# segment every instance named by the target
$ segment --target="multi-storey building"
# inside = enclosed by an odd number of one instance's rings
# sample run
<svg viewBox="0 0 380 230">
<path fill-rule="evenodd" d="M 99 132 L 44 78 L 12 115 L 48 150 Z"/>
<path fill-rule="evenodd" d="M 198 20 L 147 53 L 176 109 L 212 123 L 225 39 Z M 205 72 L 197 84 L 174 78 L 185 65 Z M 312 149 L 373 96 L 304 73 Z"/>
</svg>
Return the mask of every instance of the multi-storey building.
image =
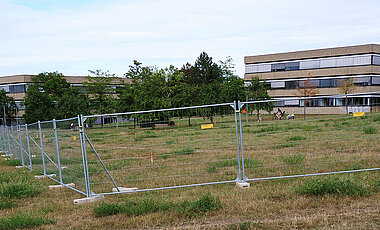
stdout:
<svg viewBox="0 0 380 230">
<path fill-rule="evenodd" d="M 245 74 L 244 79 L 248 84 L 249 80 L 255 77 L 265 81 L 270 86 L 269 95 L 273 98 L 288 98 L 293 100 L 281 101 L 277 102 L 276 106 L 288 111 L 298 113 L 302 112 L 303 101 L 298 99 L 299 92 L 297 92 L 296 86 L 311 76 L 311 81 L 318 91 L 318 96 L 324 96 L 340 94 L 338 88 L 343 79 L 353 78 L 355 87 L 354 93 L 373 92 L 380 92 L 380 45 L 374 44 L 367 45 L 362 45 L 343 47 L 311 50 L 272 54 L 252 56 L 246 56 L 244 60 L 245 64 Z M 345 98 L 325 97 L 326 98 L 316 99 L 307 105 L 308 107 L 307 112 L 313 114 L 336 114 L 345 113 Z M 349 112 L 353 112 L 362 111 L 367 112 L 379 110 L 380 100 L 380 95 L 376 94 L 361 96 L 354 96 L 348 97 Z"/>
<path fill-rule="evenodd" d="M 19 111 L 18 115 L 20 116 L 24 114 L 25 107 L 21 105 L 21 103 L 25 97 L 28 86 L 28 84 L 32 83 L 32 77 L 36 75 L 14 75 L 12 76 L 4 76 L 0 77 L 0 89 L 4 89 L 8 96 L 13 97 L 18 107 Z M 73 86 L 83 87 L 82 86 L 84 82 L 88 81 L 87 77 L 79 76 L 64 76 L 67 82 Z M 119 80 L 114 80 L 116 81 L 111 82 L 113 88 L 122 87 Z M 126 83 L 130 79 L 120 78 L 120 79 Z"/>
</svg>

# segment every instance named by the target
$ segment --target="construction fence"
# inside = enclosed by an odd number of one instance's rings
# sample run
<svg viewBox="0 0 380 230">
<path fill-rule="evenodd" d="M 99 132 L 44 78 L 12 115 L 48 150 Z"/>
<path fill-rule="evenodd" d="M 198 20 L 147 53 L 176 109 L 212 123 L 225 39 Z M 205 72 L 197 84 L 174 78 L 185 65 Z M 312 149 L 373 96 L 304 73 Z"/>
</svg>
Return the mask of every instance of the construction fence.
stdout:
<svg viewBox="0 0 380 230">
<path fill-rule="evenodd" d="M 344 115 L 308 115 L 305 120 L 303 115 L 285 114 L 279 109 L 273 109 L 274 103 L 279 100 L 266 100 L 228 103 L 133 112 L 84 116 L 69 119 L 46 121 L 23 125 L 1 126 L 0 135 L 0 146 L 5 156 L 20 160 L 22 166 L 48 177 L 60 185 L 70 188 L 86 196 L 118 194 L 226 183 L 247 182 L 252 181 L 365 171 L 380 170 L 380 146 L 377 141 L 380 133 L 380 113 L 359 113 L 357 117 Z"/>
</svg>

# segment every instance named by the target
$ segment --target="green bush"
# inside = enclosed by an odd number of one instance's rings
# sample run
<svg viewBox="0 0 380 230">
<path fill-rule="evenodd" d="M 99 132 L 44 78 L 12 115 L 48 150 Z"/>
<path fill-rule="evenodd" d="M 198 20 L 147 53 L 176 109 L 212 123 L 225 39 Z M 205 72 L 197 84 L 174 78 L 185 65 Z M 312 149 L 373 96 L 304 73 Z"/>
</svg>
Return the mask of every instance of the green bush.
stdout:
<svg viewBox="0 0 380 230">
<path fill-rule="evenodd" d="M 213 211 L 222 208 L 222 205 L 219 199 L 220 198 L 215 198 L 209 193 L 208 193 L 204 195 L 197 201 L 190 201 L 186 200 L 176 208 L 177 214 L 181 216 L 188 217 L 197 217 L 202 216 L 211 211 Z"/>
<path fill-rule="evenodd" d="M 0 199 L 0 210 L 4 209 L 13 208 L 17 206 L 18 205 L 14 202 L 10 200 L 6 200 L 2 199 L 1 201 Z"/>
<path fill-rule="evenodd" d="M 369 187 L 365 185 L 353 177 L 351 176 L 341 176 L 333 175 L 335 176 L 319 177 L 313 178 L 306 181 L 297 188 L 297 192 L 304 195 L 322 196 L 330 194 L 330 195 L 349 196 L 367 196 L 370 192 Z"/>
<path fill-rule="evenodd" d="M 0 197 L 17 198 L 33 197 L 39 195 L 43 190 L 42 186 L 38 184 L 27 183 L 23 182 L 18 182 L 16 183 L 8 184 L 4 184 L 0 186 Z"/>
<path fill-rule="evenodd" d="M 52 224 L 56 222 L 55 220 L 43 218 L 43 217 L 34 216 L 29 214 L 21 214 L 16 216 L 1 218 L 0 221 L 0 229 L 3 230 L 25 228 L 29 228 L 43 225 L 48 224 Z"/>
<path fill-rule="evenodd" d="M 365 127 L 364 129 L 364 133 L 367 134 L 376 134 L 377 133 L 377 129 L 375 127 L 369 126 L 371 127 Z"/>
</svg>

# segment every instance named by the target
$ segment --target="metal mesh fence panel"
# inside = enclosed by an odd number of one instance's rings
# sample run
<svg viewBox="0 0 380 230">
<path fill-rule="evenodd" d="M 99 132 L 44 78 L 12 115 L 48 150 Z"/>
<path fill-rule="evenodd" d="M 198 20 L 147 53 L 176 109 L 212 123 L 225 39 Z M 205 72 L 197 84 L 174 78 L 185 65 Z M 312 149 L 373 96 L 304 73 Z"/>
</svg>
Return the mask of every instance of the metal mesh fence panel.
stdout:
<svg viewBox="0 0 380 230">
<path fill-rule="evenodd" d="M 44 159 L 42 153 L 42 151 L 40 145 L 40 135 L 38 125 L 38 123 L 32 123 L 34 124 L 29 124 L 27 125 L 28 131 L 29 145 L 31 157 L 32 167 L 33 171 L 38 172 L 36 173 L 44 174 Z"/>
<path fill-rule="evenodd" d="M 55 174 L 55 177 L 59 175 L 57 158 L 56 147 L 54 132 L 53 124 L 52 120 L 47 122 L 41 122 L 40 125 L 41 129 L 39 130 L 40 134 L 39 137 L 41 145 L 39 146 L 43 149 L 45 160 L 45 164 L 46 174 L 49 175 Z"/>
<path fill-rule="evenodd" d="M 92 191 L 96 193 L 107 193 L 118 192 L 117 187 L 123 192 L 123 188 L 128 188 L 132 191 L 141 191 L 213 183 L 234 182 L 239 175 L 239 164 L 236 143 L 237 145 L 235 111 L 230 104 L 208 106 L 139 112 L 104 116 L 88 116 L 85 125 L 85 134 L 88 139 L 86 147 L 87 151 L 90 186 Z"/>
<path fill-rule="evenodd" d="M 380 167 L 380 149 L 377 141 L 380 132 L 380 113 L 369 113 L 359 117 L 344 114 L 338 115 L 313 115 L 307 114 L 308 107 L 306 107 L 306 116 L 302 114 L 294 114 L 290 107 L 279 109 L 275 107 L 269 112 L 260 110 L 260 114 L 252 108 L 270 108 L 269 103 L 247 102 L 244 106 L 252 109 L 242 116 L 242 133 L 244 164 L 244 172 L 247 180 L 301 176 L 323 173 L 329 173 L 372 169 Z M 278 115 L 284 110 L 290 110 L 284 115 Z"/>
<path fill-rule="evenodd" d="M 87 192 L 86 191 L 83 161 L 81 147 L 80 137 L 78 128 L 79 126 L 78 118 L 70 118 L 72 119 L 58 120 L 56 122 L 56 131 L 57 135 L 58 147 L 61 171 L 61 178 L 58 177 L 58 179 L 62 179 L 62 183 L 67 185 L 72 188 L 74 188 L 83 193 Z M 57 150 L 54 151 L 56 154 Z"/>
</svg>

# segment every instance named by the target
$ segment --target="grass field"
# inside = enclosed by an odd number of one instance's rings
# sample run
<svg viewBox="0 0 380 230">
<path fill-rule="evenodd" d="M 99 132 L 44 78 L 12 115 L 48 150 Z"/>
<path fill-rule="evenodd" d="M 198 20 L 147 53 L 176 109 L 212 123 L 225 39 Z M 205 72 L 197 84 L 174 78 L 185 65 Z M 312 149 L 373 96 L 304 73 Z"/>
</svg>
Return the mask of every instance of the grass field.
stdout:
<svg viewBox="0 0 380 230">
<path fill-rule="evenodd" d="M 237 189 L 233 183 L 108 196 L 103 202 L 81 205 L 72 205 L 73 200 L 84 196 L 69 189 L 48 190 L 46 186 L 53 183 L 50 179 L 35 180 L 27 169 L 14 169 L 15 162 L 0 160 L 0 229 L 20 228 L 26 226 L 49 229 L 109 229 L 140 228 L 263 229 L 315 229 L 380 229 L 380 171 L 375 171 L 326 176 L 251 182 L 251 189 Z M 87 129 L 86 133 L 118 185 L 124 187 L 136 187 L 143 189 L 219 181 L 235 180 L 238 174 L 235 126 L 233 116 L 214 117 L 216 123 L 213 129 L 202 130 L 199 125 L 211 122 L 202 118 L 193 118 L 189 128 L 187 119 L 174 119 L 175 125 L 153 129 L 129 126 L 109 127 Z M 298 119 L 286 121 L 274 121 L 267 117 L 260 123 L 256 122 L 254 116 L 242 124 L 246 176 L 251 179 L 256 178 L 380 167 L 380 146 L 377 141 L 380 133 L 380 114 L 371 114 L 364 117 L 328 116 L 310 117 L 305 121 Z M 61 163 L 66 169 L 62 171 L 64 182 L 75 182 L 78 189 L 84 191 L 83 171 L 78 132 L 62 128 L 58 133 Z M 113 186 L 92 150 L 87 145 L 89 156 L 89 167 L 92 190 L 96 193 L 111 192 Z M 54 135 L 46 126 L 43 132 L 44 149 L 56 163 Z M 37 155 L 32 161 L 34 170 L 41 171 L 42 159 Z M 47 166 L 48 173 L 58 173 L 51 161 Z M 39 134 L 31 128 L 31 137 Z M 15 226 L 15 222 L 27 224 Z"/>
</svg>

